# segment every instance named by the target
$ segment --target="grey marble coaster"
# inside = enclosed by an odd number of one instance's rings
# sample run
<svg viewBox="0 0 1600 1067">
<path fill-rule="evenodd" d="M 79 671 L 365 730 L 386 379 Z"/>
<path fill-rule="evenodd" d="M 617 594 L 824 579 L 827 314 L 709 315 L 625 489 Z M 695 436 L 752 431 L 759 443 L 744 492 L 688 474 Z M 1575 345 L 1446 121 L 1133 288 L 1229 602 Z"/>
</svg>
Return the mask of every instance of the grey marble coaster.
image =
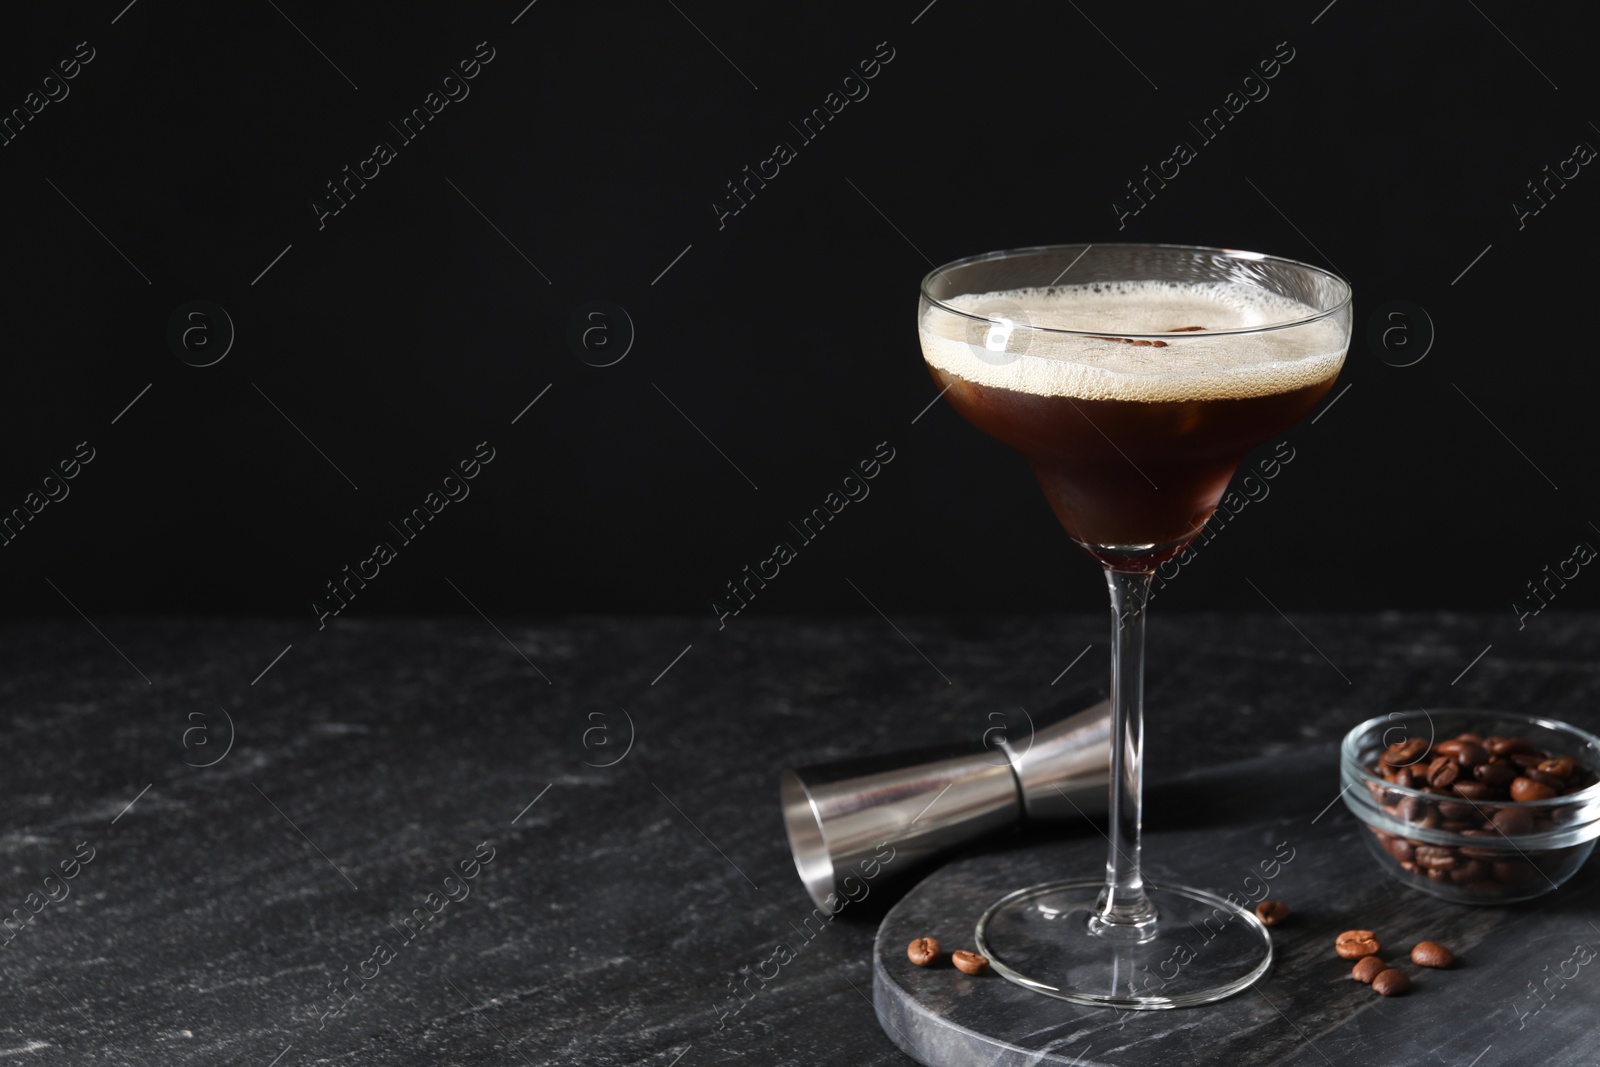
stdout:
<svg viewBox="0 0 1600 1067">
<path fill-rule="evenodd" d="M 992 973 L 969 978 L 947 963 L 949 951 L 972 947 L 979 915 L 1001 894 L 1037 882 L 1103 871 L 1105 842 L 1092 828 L 1071 837 L 1018 833 L 939 868 L 908 894 L 882 919 L 874 946 L 874 1002 L 883 1032 L 906 1053 L 926 1065 L 1070 1065 L 1080 1067 L 1184 1063 L 1373 1065 L 1593 1065 L 1599 1042 L 1591 1026 L 1600 1002 L 1600 861 L 1592 862 L 1561 889 L 1535 901 L 1500 908 L 1451 904 L 1402 886 L 1381 873 L 1359 838 L 1364 831 L 1341 803 L 1318 815 L 1338 791 L 1333 776 L 1296 773 L 1280 758 L 1152 788 L 1147 798 L 1146 871 L 1150 880 L 1283 900 L 1293 909 L 1288 923 L 1274 929 L 1274 967 L 1256 986 L 1214 1005 L 1147 1013 L 1090 1008 L 1032 993 Z M 1331 947 L 1338 932 L 1350 928 L 1373 928 L 1385 945 L 1383 957 L 1414 980 L 1410 995 L 1386 1000 L 1356 981 Z M 1431 971 L 1409 963 L 1410 948 L 1426 938 L 1452 946 L 1460 960 L 1451 971 Z M 921 935 L 936 937 L 947 954 L 941 966 L 920 969 L 907 961 L 905 946 Z"/>
</svg>

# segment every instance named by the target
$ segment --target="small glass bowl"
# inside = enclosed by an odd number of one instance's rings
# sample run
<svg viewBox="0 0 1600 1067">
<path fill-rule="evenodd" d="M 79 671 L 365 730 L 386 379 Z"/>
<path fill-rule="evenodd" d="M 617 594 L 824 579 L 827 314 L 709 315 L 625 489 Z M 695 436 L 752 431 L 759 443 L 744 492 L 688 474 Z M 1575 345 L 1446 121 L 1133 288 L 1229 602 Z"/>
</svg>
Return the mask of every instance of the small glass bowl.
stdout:
<svg viewBox="0 0 1600 1067">
<path fill-rule="evenodd" d="M 1552 891 L 1572 876 L 1588 858 L 1600 833 L 1600 781 L 1572 794 L 1524 802 L 1477 800 L 1397 784 L 1370 770 L 1391 746 L 1416 737 L 1427 741 L 1429 748 L 1412 763 L 1420 773 L 1434 756 L 1431 746 L 1467 731 L 1483 737 L 1522 738 L 1554 757 L 1571 757 L 1592 773 L 1600 771 L 1600 737 L 1558 721 L 1506 712 L 1460 709 L 1397 712 L 1372 718 L 1350 730 L 1341 746 L 1341 778 L 1344 803 L 1371 831 L 1364 840 L 1385 871 L 1407 885 L 1449 901 L 1471 904 L 1500 904 L 1531 899 Z"/>
</svg>

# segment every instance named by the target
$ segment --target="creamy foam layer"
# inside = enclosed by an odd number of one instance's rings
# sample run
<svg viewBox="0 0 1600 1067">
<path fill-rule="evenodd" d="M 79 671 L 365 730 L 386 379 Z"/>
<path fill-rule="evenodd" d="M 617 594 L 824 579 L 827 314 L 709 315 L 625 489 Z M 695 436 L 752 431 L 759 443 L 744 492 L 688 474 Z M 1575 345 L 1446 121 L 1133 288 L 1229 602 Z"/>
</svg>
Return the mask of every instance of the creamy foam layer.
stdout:
<svg viewBox="0 0 1600 1067">
<path fill-rule="evenodd" d="M 1331 378 L 1342 365 L 1347 341 L 1332 317 L 1298 326 L 1241 335 L 1169 332 L 1182 327 L 1202 326 L 1209 331 L 1249 329 L 1311 317 L 1315 308 L 1253 287 L 1227 283 L 1119 282 L 966 295 L 944 301 L 968 314 L 960 316 L 931 305 L 923 313 L 918 329 L 926 361 L 934 367 L 977 384 L 1039 395 L 1152 402 L 1255 397 L 1311 386 Z M 1119 334 L 1161 335 L 1165 348 L 1071 334 L 1049 333 L 1029 327 L 1093 331 L 1111 338 Z"/>
</svg>

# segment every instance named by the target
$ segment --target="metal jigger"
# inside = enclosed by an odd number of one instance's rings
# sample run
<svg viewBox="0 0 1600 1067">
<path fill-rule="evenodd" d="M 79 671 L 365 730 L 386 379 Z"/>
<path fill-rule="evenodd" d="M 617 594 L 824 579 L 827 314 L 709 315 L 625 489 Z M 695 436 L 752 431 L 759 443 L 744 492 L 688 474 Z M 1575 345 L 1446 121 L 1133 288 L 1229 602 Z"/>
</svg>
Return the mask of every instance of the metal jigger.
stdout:
<svg viewBox="0 0 1600 1067">
<path fill-rule="evenodd" d="M 781 775 L 780 794 L 789 841 L 798 872 L 812 900 L 827 909 L 830 897 L 851 899 L 887 865 L 896 875 L 952 850 L 1001 832 L 1017 823 L 1079 820 L 1106 812 L 1108 806 L 1110 707 L 1104 699 L 1059 721 L 1020 736 L 982 740 L 972 743 L 888 754 L 788 770 Z M 1081 700 L 1065 702 L 1067 707 L 1081 706 Z"/>
</svg>

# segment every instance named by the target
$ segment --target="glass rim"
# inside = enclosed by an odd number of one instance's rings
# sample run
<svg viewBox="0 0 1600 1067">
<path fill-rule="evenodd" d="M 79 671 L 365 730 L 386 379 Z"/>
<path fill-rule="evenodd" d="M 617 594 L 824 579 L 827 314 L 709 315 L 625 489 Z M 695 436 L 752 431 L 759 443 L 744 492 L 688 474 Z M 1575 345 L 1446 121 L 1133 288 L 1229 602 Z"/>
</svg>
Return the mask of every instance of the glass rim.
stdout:
<svg viewBox="0 0 1600 1067">
<path fill-rule="evenodd" d="M 1029 246 L 1000 250 L 964 257 L 939 266 L 923 277 L 918 290 L 922 298 L 945 312 L 977 322 L 996 324 L 998 320 L 957 308 L 930 293 L 929 287 L 936 278 L 957 268 L 988 261 L 1082 248 L 1080 257 L 1096 247 L 1204 252 L 1247 261 L 1270 261 L 1306 270 L 1330 279 L 1343 288 L 1342 298 L 1332 307 L 1298 319 L 1239 329 L 1190 331 L 1180 334 L 1168 332 L 1150 334 L 1114 331 L 1121 338 L 1170 340 L 1174 338 L 1251 335 L 1304 326 L 1338 313 L 1352 304 L 1354 288 L 1349 281 L 1331 270 L 1290 258 L 1238 249 L 1156 242 L 1088 242 Z M 1012 323 L 1013 327 L 1042 333 L 1103 338 L 1105 331 L 1080 330 Z"/>
<path fill-rule="evenodd" d="M 1593 749 L 1600 750 L 1600 737 L 1564 721 L 1504 710 L 1449 707 L 1435 709 L 1431 712 L 1409 710 L 1374 716 L 1352 728 L 1341 741 L 1341 770 L 1351 781 L 1377 785 L 1402 797 L 1417 797 L 1430 802 L 1460 800 L 1393 783 L 1370 771 L 1360 762 L 1359 749 L 1361 740 L 1385 723 L 1391 724 L 1396 720 L 1427 716 L 1431 723 L 1431 715 L 1472 715 L 1482 718 L 1499 718 L 1536 726 L 1583 741 Z M 1571 805 L 1586 806 L 1600 798 L 1600 780 L 1576 792 L 1533 801 L 1484 801 L 1498 808 L 1518 808 L 1536 812 Z"/>
</svg>

